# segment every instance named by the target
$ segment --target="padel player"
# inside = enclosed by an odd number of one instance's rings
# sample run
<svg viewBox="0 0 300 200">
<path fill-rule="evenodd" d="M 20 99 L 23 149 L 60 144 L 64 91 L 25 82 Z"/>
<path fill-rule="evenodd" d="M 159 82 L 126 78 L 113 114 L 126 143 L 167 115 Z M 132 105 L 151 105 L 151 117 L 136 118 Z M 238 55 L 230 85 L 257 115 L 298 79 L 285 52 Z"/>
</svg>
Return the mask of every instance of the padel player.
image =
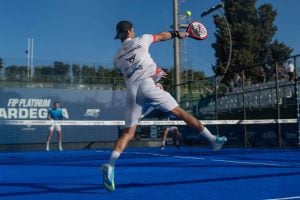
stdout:
<svg viewBox="0 0 300 200">
<path fill-rule="evenodd" d="M 173 143 L 178 149 L 180 148 L 181 140 L 181 135 L 179 131 L 178 127 L 174 126 L 169 126 L 164 129 L 163 138 L 161 139 L 163 139 L 162 143 L 161 150 L 164 150 L 166 146 L 168 136 L 169 137 L 171 137 L 173 141 Z M 173 115 L 169 113 L 167 113 L 167 120 L 177 120 L 176 116 Z"/>
<path fill-rule="evenodd" d="M 174 126 L 169 126 L 171 127 L 167 127 L 164 129 L 163 138 L 161 149 L 162 150 L 164 150 L 166 146 L 168 136 L 172 138 L 173 142 L 173 143 L 176 147 L 177 148 L 179 149 L 180 147 L 181 141 L 181 137 L 178 127 Z"/>
<path fill-rule="evenodd" d="M 59 123 L 57 123 L 58 120 L 62 120 L 63 118 L 62 110 L 60 108 L 59 102 L 55 101 L 52 109 L 51 107 L 48 112 L 48 120 L 51 120 L 52 122 L 51 127 L 50 125 L 49 130 L 46 145 L 46 151 L 50 151 L 50 147 L 49 146 L 51 138 L 53 134 L 54 129 L 56 130 L 58 138 L 58 147 L 59 151 L 63 151 L 62 144 L 62 136 L 61 127 Z"/>
<path fill-rule="evenodd" d="M 180 108 L 174 98 L 166 91 L 156 86 L 155 82 L 152 77 L 157 75 L 157 66 L 149 54 L 149 46 L 154 43 L 171 39 L 175 37 L 182 39 L 186 37 L 186 33 L 177 31 L 163 32 L 154 35 L 146 34 L 136 38 L 135 35 L 132 22 L 127 21 L 120 21 L 116 27 L 116 34 L 115 39 L 121 39 L 121 46 L 115 55 L 114 62 L 115 67 L 123 74 L 126 85 L 125 127 L 121 136 L 116 142 L 112 153 L 109 162 L 101 166 L 101 170 L 103 175 L 103 182 L 106 189 L 110 191 L 115 191 L 114 176 L 114 168 L 116 160 L 117 160 L 126 147 L 128 143 L 134 136 L 135 130 L 142 113 L 143 105 L 148 104 L 164 112 L 170 112 L 178 118 L 183 120 L 190 126 L 197 130 L 200 135 L 204 136 L 211 145 L 214 150 L 219 150 L 227 140 L 227 138 L 212 135 L 208 129 L 197 119 Z"/>
</svg>

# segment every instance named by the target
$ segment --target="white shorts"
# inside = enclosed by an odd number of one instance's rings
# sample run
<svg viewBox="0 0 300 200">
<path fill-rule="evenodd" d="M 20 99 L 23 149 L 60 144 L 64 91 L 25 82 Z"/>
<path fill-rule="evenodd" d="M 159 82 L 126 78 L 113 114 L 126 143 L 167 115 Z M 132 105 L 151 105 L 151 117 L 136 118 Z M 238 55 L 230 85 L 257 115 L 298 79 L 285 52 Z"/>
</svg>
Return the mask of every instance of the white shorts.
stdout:
<svg viewBox="0 0 300 200">
<path fill-rule="evenodd" d="M 174 126 L 170 126 L 172 127 L 167 127 L 168 129 L 168 136 L 170 137 L 174 137 L 176 129 L 177 131 L 178 129 L 178 128 Z"/>
<path fill-rule="evenodd" d="M 175 126 L 168 127 L 169 131 L 168 129 L 169 132 L 173 132 L 179 129 Z"/>
<path fill-rule="evenodd" d="M 146 78 L 146 79 L 139 81 L 138 84 L 127 87 L 126 95 L 125 118 L 125 127 L 132 127 L 138 124 L 139 119 L 142 114 L 143 107 L 147 106 L 147 107 L 151 106 L 164 112 L 168 112 L 174 109 L 178 105 L 175 99 L 166 91 L 155 85 L 155 83 L 152 78 Z"/>
<path fill-rule="evenodd" d="M 50 131 L 54 131 L 55 128 L 56 130 L 57 131 L 61 131 L 61 127 L 59 123 L 55 122 L 53 122 L 51 126 L 49 128 Z"/>
</svg>

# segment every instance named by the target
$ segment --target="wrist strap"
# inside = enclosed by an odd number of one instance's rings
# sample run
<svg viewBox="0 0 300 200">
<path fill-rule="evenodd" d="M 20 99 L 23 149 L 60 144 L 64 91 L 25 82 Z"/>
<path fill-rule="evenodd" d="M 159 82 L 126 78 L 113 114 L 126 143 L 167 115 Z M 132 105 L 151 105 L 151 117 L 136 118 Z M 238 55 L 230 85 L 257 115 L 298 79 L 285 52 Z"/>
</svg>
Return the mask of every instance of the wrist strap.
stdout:
<svg viewBox="0 0 300 200">
<path fill-rule="evenodd" d="M 179 32 L 180 31 L 169 31 L 170 35 L 171 33 L 171 38 L 177 37 L 181 39 Z"/>
</svg>

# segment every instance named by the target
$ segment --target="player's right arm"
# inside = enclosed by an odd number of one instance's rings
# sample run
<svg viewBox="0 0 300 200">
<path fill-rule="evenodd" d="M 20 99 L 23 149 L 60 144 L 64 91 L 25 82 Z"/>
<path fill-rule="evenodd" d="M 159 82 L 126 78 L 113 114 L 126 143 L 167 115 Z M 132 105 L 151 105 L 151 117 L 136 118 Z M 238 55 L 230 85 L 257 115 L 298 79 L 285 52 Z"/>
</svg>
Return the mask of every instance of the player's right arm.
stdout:
<svg viewBox="0 0 300 200">
<path fill-rule="evenodd" d="M 48 110 L 48 114 L 47 118 L 48 120 L 52 120 L 51 115 L 51 109 Z"/>
<path fill-rule="evenodd" d="M 177 37 L 181 39 L 185 38 L 186 36 L 186 32 L 179 32 L 175 31 L 171 31 L 169 32 L 161 32 L 157 34 L 154 34 L 153 37 L 153 42 L 158 42 L 165 41 L 171 39 L 175 37 Z"/>
</svg>

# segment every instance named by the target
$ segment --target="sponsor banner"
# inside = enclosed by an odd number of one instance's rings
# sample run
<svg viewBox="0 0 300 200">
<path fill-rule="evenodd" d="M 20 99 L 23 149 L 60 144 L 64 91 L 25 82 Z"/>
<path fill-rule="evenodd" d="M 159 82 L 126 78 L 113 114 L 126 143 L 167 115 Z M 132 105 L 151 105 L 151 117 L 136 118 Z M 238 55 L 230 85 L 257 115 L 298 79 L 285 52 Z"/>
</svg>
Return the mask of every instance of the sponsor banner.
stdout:
<svg viewBox="0 0 300 200">
<path fill-rule="evenodd" d="M 125 91 L 115 90 L 115 91 L 103 89 L 104 90 L 87 90 L 44 88 L 17 88 L 9 87 L 7 88 L 0 88 L 0 127 L 1 131 L 0 136 L 0 144 L 7 144 L 30 143 L 44 143 L 47 137 L 48 132 L 51 125 L 51 121 L 47 119 L 49 109 L 52 108 L 55 101 L 59 101 L 64 118 L 61 122 L 64 142 L 97 141 L 112 141 L 117 138 L 118 130 L 117 125 L 123 124 L 125 107 Z M 53 142 L 58 140 L 53 134 Z M 89 121 L 82 124 L 81 121 Z M 110 120 L 111 124 L 106 123 Z M 98 121 L 95 123 L 92 121 Z"/>
<path fill-rule="evenodd" d="M 64 119 L 77 120 L 124 120 L 125 102 L 125 91 L 117 90 L 85 90 L 44 88 L 43 88 L 0 88 L 0 120 L 24 119 L 31 120 L 42 120 L 47 118 L 49 108 L 52 108 L 55 101 L 59 102 L 63 112 Z"/>
</svg>

